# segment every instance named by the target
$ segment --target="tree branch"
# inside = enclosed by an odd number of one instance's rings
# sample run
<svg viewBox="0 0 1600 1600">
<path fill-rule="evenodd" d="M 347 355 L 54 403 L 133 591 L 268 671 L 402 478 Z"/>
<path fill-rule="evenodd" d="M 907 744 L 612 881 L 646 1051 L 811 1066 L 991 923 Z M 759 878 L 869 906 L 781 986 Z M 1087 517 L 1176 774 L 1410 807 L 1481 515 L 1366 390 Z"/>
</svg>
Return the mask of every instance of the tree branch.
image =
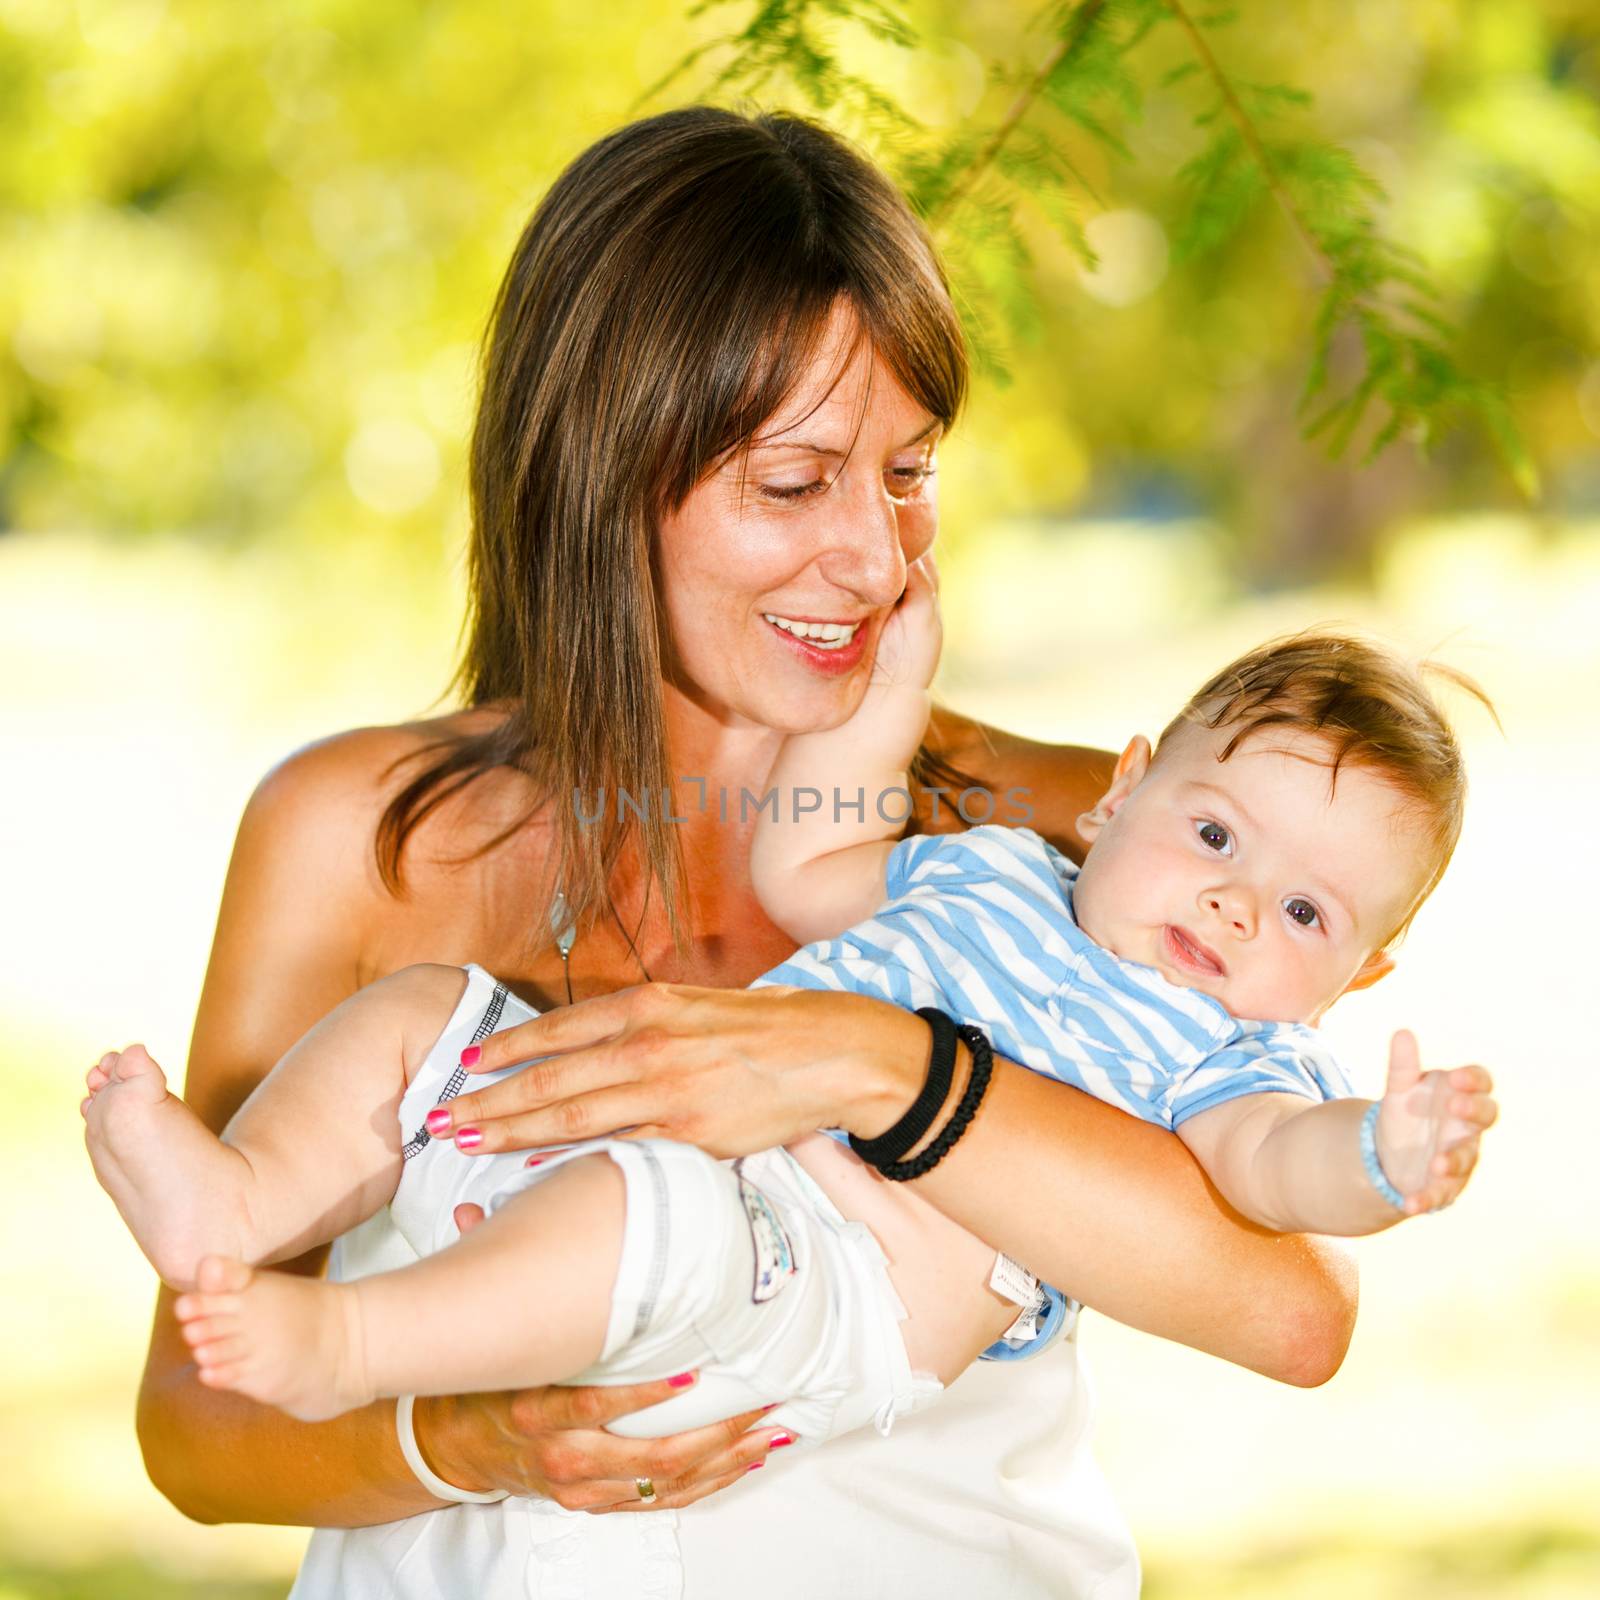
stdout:
<svg viewBox="0 0 1600 1600">
<path fill-rule="evenodd" d="M 949 216 L 988 167 L 1042 92 L 1051 75 L 1081 46 L 1106 4 L 1106 0 L 1086 0 L 1073 14 L 1071 26 L 1063 35 L 960 177 L 930 209 L 926 219 L 930 228 L 936 228 L 940 218 Z"/>
<path fill-rule="evenodd" d="M 1180 0 L 1163 0 L 1166 7 L 1188 36 L 1203 68 L 1215 83 L 1230 118 L 1263 174 L 1269 189 L 1313 258 L 1331 283 L 1339 277 L 1338 268 L 1302 215 L 1258 134 L 1253 122 L 1241 103 L 1203 34 Z"/>
</svg>

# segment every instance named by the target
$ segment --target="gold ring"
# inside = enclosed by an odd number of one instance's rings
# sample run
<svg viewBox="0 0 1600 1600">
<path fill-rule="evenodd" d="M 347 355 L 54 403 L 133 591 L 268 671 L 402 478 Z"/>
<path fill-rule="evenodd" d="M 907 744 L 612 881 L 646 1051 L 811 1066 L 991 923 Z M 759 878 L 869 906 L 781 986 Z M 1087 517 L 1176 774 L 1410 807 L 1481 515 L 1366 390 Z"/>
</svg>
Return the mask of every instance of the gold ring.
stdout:
<svg viewBox="0 0 1600 1600">
<path fill-rule="evenodd" d="M 647 1477 L 639 1477 L 634 1480 L 639 1498 L 643 1503 L 650 1503 L 656 1501 L 657 1495 L 652 1479 Z"/>
</svg>

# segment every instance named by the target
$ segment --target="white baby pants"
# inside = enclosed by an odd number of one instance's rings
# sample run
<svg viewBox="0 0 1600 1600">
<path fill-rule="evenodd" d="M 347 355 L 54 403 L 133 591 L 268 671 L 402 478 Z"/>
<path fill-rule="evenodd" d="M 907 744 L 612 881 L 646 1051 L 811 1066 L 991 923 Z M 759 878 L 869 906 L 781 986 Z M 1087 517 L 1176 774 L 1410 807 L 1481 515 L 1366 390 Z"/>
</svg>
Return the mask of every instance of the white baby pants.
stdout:
<svg viewBox="0 0 1600 1600">
<path fill-rule="evenodd" d="M 788 1427 L 802 1444 L 813 1445 L 871 1422 L 886 1435 L 896 1417 L 918 1409 L 940 1393 L 938 1380 L 911 1372 L 899 1326 L 905 1314 L 890 1282 L 883 1253 L 865 1225 L 845 1220 L 805 1172 L 780 1148 L 726 1164 L 689 1145 L 658 1139 L 598 1139 L 562 1149 L 529 1168 L 527 1151 L 473 1157 L 427 1135 L 424 1118 L 434 1106 L 519 1070 L 467 1075 L 458 1066 L 462 1048 L 533 1014 L 481 968 L 469 966 L 463 998 L 400 1104 L 406 1166 L 390 1209 L 394 1224 L 421 1257 L 455 1242 L 454 1206 L 473 1201 L 490 1213 L 509 1203 L 541 1203 L 529 1192 L 567 1161 L 602 1153 L 618 1165 L 625 1179 L 626 1223 L 605 1341 L 599 1362 L 568 1380 L 575 1384 L 627 1384 L 696 1369 L 699 1381 L 684 1393 L 610 1425 L 613 1432 L 641 1437 L 667 1435 L 774 1402 L 782 1403 L 761 1425 Z M 526 1293 L 559 1299 L 563 1286 L 529 1279 Z"/>
</svg>

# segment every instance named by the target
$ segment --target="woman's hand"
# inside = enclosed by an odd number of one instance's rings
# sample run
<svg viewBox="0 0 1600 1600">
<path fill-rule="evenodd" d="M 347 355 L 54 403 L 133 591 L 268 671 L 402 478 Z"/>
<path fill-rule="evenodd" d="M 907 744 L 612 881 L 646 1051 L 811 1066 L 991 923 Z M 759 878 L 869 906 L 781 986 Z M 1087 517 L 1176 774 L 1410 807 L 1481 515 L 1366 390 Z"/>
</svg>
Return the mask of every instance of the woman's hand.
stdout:
<svg viewBox="0 0 1600 1600">
<path fill-rule="evenodd" d="M 873 685 L 926 688 L 932 683 L 942 650 L 942 619 L 938 601 L 939 581 L 934 557 L 931 549 L 907 569 L 906 587 L 880 632 L 873 672 Z"/>
<path fill-rule="evenodd" d="M 746 990 L 649 983 L 580 1002 L 497 1033 L 463 1052 L 462 1066 L 480 1073 L 532 1059 L 526 1070 L 438 1107 L 429 1120 L 429 1132 L 475 1154 L 567 1143 L 624 1130 L 634 1137 L 663 1136 L 692 1143 L 721 1158 L 747 1155 L 835 1125 L 869 1138 L 891 1127 L 915 1097 L 926 1071 L 928 1026 L 910 1011 L 863 995 L 776 985 Z"/>
<path fill-rule="evenodd" d="M 605 1423 L 683 1393 L 668 1380 L 617 1387 L 548 1387 L 515 1392 L 418 1399 L 413 1413 L 418 1443 L 425 1460 L 445 1481 L 476 1492 L 502 1488 L 514 1495 L 547 1497 L 567 1509 L 596 1513 L 669 1509 L 685 1506 L 733 1484 L 765 1460 L 777 1439 L 789 1440 L 781 1429 L 749 1431 L 771 1407 L 760 1408 L 692 1431 L 658 1439 L 622 1438 L 605 1431 Z M 648 1503 L 640 1499 L 636 1479 L 651 1479 L 656 1497 Z"/>
</svg>

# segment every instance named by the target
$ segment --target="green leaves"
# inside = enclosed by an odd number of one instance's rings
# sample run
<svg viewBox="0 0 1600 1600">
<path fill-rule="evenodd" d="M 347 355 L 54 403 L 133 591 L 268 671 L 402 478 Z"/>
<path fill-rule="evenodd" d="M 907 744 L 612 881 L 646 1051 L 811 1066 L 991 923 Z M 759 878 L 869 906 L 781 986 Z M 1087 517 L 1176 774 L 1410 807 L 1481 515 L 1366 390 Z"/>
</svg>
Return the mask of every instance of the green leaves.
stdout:
<svg viewBox="0 0 1600 1600">
<path fill-rule="evenodd" d="M 1402 437 L 1422 446 L 1465 419 L 1484 427 L 1522 492 L 1533 493 L 1537 477 L 1504 403 L 1490 386 L 1466 374 L 1453 353 L 1458 338 L 1419 257 L 1385 238 L 1377 220 L 1383 189 L 1346 149 L 1286 123 L 1310 111 L 1314 97 L 1299 85 L 1231 77 L 1219 62 L 1209 38 L 1237 20 L 1233 10 L 1190 11 L 1178 0 L 1091 0 L 1049 4 L 1035 16 L 1017 58 L 992 63 L 992 86 L 1007 96 L 948 132 L 927 129 L 867 78 L 841 66 L 850 28 L 905 52 L 921 43 L 904 7 L 885 0 L 755 0 L 745 27 L 695 48 L 662 83 L 672 83 L 714 51 L 726 57 L 703 91 L 705 97 L 768 95 L 787 82 L 812 109 L 885 134 L 886 154 L 914 205 L 939 237 L 982 368 L 997 376 L 1006 370 L 1005 345 L 1034 336 L 1041 322 L 1028 234 L 1037 222 L 1056 232 L 1087 267 L 1095 259 L 1083 232 L 1086 216 L 1109 207 L 1114 186 L 1137 160 L 1133 138 L 1148 101 L 1147 80 L 1166 99 L 1184 95 L 1204 143 L 1173 174 L 1179 196 L 1171 246 L 1174 262 L 1188 265 L 1223 252 L 1273 198 L 1302 242 L 1321 302 L 1309 322 L 1306 373 L 1298 409 L 1305 435 L 1340 454 L 1361 436 L 1367 461 Z M 1188 54 L 1170 61 L 1174 34 Z"/>
<path fill-rule="evenodd" d="M 133 8 L 27 3 L 0 36 L 0 529 L 94 527 L 130 536 L 414 547 L 431 559 L 459 542 L 476 344 L 517 231 L 562 166 L 629 116 L 698 98 L 799 109 L 858 139 L 901 183 L 935 235 L 984 372 L 1015 374 L 1005 395 L 987 387 L 966 437 L 987 454 L 983 514 L 1086 481 L 1113 499 L 1139 475 L 1160 475 L 1231 523 L 1277 528 L 1317 499 L 1316 562 L 1359 547 L 1323 450 L 1355 462 L 1395 441 L 1441 454 L 1429 494 L 1491 502 L 1506 493 L 1496 454 L 1526 494 L 1536 474 L 1493 378 L 1506 373 L 1519 415 L 1535 420 L 1557 511 L 1588 493 L 1600 416 L 1600 315 L 1588 266 L 1600 245 L 1600 61 L 1579 11 L 1518 11 L 1514 63 L 1499 28 L 1411 30 L 1380 0 L 1240 6 L 1245 25 L 1159 0 L 1031 0 L 1026 7 L 906 0 L 623 0 L 582 15 L 548 0 L 395 7 L 380 0 L 307 0 L 287 14 L 190 0 Z M 1374 526 L 1386 493 L 1415 493 L 1417 475 L 1403 459 L 1360 486 Z M 953 526 L 966 519 L 952 472 L 945 486 Z M 1048 462 L 1080 463 L 1046 490 Z"/>
<path fill-rule="evenodd" d="M 1424 449 L 1440 433 L 1467 418 L 1483 424 L 1521 493 L 1531 498 L 1537 491 L 1537 473 L 1504 405 L 1491 387 L 1464 374 L 1452 352 L 1457 333 L 1441 308 L 1441 297 L 1415 253 L 1384 238 L 1375 211 L 1385 197 L 1381 186 L 1344 148 L 1312 138 L 1275 139 L 1267 132 L 1279 116 L 1310 106 L 1312 96 L 1294 86 L 1232 82 L 1178 0 L 1166 4 L 1187 33 L 1215 96 L 1194 115 L 1196 125 L 1216 129 L 1205 149 L 1179 173 L 1193 195 L 1176 253 L 1187 259 L 1218 248 L 1241 228 L 1267 192 L 1277 200 L 1324 280 L 1299 407 L 1305 438 L 1324 441 L 1332 455 L 1342 454 L 1367 424 L 1366 463 L 1402 437 Z"/>
</svg>

